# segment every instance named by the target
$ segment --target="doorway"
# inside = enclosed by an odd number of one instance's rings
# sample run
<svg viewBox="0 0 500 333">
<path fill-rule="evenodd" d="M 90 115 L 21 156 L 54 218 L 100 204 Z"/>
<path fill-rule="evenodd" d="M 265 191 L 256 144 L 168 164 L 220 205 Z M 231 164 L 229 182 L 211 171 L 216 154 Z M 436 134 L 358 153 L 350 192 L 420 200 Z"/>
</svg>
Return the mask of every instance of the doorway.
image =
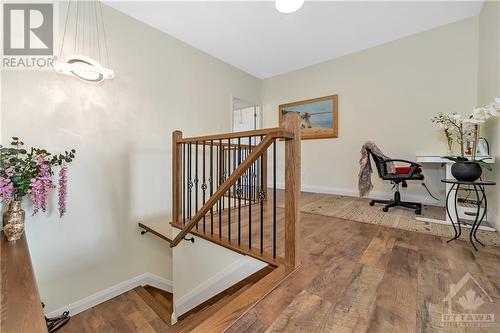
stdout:
<svg viewBox="0 0 500 333">
<path fill-rule="evenodd" d="M 233 98 L 232 117 L 232 132 L 238 132 L 254 130 L 261 129 L 261 106 L 254 103 L 247 102 L 241 99 L 237 98 Z"/>
</svg>

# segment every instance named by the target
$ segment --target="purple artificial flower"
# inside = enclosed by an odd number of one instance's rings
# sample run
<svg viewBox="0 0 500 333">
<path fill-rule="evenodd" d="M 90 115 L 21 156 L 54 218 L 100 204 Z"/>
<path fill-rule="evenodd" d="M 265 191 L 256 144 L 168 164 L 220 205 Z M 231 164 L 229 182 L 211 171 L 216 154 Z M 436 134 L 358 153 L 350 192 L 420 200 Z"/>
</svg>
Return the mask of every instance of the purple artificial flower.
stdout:
<svg viewBox="0 0 500 333">
<path fill-rule="evenodd" d="M 4 178 L 0 176 L 0 196 L 1 200 L 7 204 L 8 204 L 12 201 L 13 197 L 14 186 L 10 179 L 6 178 Z"/>
<path fill-rule="evenodd" d="M 34 210 L 33 215 L 37 213 L 41 209 L 46 212 L 48 193 L 49 190 L 55 188 L 55 186 L 52 182 L 50 175 L 50 166 L 46 163 L 40 163 L 39 173 L 36 178 L 31 179 L 30 189 L 29 193 L 34 206 Z"/>
<path fill-rule="evenodd" d="M 67 166 L 62 166 L 59 172 L 59 185 L 58 202 L 60 218 L 61 216 L 62 218 L 66 211 L 66 207 L 67 187 Z"/>
</svg>

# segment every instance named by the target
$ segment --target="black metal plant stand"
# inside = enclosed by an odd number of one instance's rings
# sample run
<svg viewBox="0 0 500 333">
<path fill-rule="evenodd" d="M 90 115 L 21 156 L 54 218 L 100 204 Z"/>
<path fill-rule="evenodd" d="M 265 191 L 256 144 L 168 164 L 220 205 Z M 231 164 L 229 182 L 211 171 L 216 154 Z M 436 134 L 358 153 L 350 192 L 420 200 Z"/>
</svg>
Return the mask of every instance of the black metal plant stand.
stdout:
<svg viewBox="0 0 500 333">
<path fill-rule="evenodd" d="M 475 241 L 484 247 L 485 245 L 478 239 L 476 234 L 486 214 L 487 208 L 487 198 L 485 192 L 485 186 L 492 186 L 497 184 L 495 182 L 485 181 L 475 181 L 473 182 L 461 181 L 454 179 L 443 179 L 442 182 L 452 185 L 446 196 L 446 212 L 452 223 L 455 233 L 454 237 L 447 241 L 448 242 L 458 239 L 461 235 L 461 230 L 460 219 L 458 216 L 458 211 L 457 207 L 458 201 L 458 192 L 461 187 L 467 187 L 474 190 L 476 198 L 475 202 L 477 209 L 470 233 L 469 238 L 472 245 L 476 251 L 478 250 L 474 242 Z M 456 217 L 456 224 L 450 212 L 449 201 L 450 194 L 454 191 L 456 191 L 455 199 L 453 204 Z M 484 205 L 483 213 L 481 215 L 481 206 Z"/>
</svg>

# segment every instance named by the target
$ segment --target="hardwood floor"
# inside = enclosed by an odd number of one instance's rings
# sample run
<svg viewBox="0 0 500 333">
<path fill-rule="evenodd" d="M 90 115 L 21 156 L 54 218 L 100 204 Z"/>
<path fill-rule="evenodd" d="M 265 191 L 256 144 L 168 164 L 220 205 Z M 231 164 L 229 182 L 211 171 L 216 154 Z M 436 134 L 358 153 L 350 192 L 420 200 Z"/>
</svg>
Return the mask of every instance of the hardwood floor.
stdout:
<svg viewBox="0 0 500 333">
<path fill-rule="evenodd" d="M 302 245 L 301 250 L 302 265 L 266 297 L 233 325 L 228 332 L 424 332 L 500 332 L 500 248 L 491 246 L 474 251 L 468 242 L 458 240 L 447 244 L 444 238 L 313 214 L 303 213 L 301 224 Z M 76 316 L 61 332 L 168 332 L 168 328 L 153 310 L 149 308 L 135 291 L 127 293 Z M 496 319 L 495 326 L 481 325 L 460 326 L 443 322 L 442 315 L 446 310 L 445 299 L 451 287 L 462 279 L 468 272 L 471 277 L 463 291 L 459 291 L 452 304 L 453 311 L 466 313 L 458 302 L 465 300 L 481 302 L 478 298 L 464 295 L 465 291 L 474 290 L 484 303 L 472 313 L 493 313 Z M 302 194 L 301 201 L 314 200 L 318 194 Z M 482 295 L 474 281 L 487 293 Z"/>
</svg>

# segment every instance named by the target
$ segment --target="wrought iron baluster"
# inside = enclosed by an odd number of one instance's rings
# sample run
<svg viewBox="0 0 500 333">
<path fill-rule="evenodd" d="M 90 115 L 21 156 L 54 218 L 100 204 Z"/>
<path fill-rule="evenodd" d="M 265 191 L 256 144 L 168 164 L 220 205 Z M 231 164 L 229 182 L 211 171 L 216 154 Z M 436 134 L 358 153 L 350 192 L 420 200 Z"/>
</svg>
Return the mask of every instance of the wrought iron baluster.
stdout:
<svg viewBox="0 0 500 333">
<path fill-rule="evenodd" d="M 182 208 L 183 206 L 182 212 L 183 220 L 183 224 L 185 224 L 186 220 L 186 216 L 187 206 L 186 208 L 187 203 L 186 196 L 187 192 L 186 190 L 187 186 L 186 179 L 186 144 L 182 142 L 182 152 L 183 156 L 182 161 L 183 165 L 182 170 L 182 185 L 183 183 L 182 190 Z"/>
<path fill-rule="evenodd" d="M 189 220 L 191 220 L 192 216 L 192 201 L 191 203 L 192 197 L 192 189 L 193 185 L 192 178 L 192 144 L 191 141 L 188 145 L 188 212 Z"/>
<path fill-rule="evenodd" d="M 195 175 L 194 182 L 195 200 L 195 213 L 198 212 L 198 141 L 196 141 L 195 146 Z M 198 229 L 198 223 L 196 223 L 196 229 Z"/>
<path fill-rule="evenodd" d="M 276 194 L 276 140 L 274 140 L 273 143 L 273 235 L 272 233 L 273 241 L 273 258 L 276 258 L 276 209 L 277 205 L 276 200 L 277 195 Z"/>
<path fill-rule="evenodd" d="M 262 155 L 260 158 L 260 172 L 259 170 L 260 179 L 259 177 L 260 183 L 260 188 L 258 196 L 260 203 L 260 253 L 263 253 L 264 240 L 264 205 L 265 195 L 264 184 L 262 175 L 264 166 L 264 156 Z M 266 151 L 262 154 L 267 154 L 267 151 Z M 262 140 L 262 135 L 260 138 L 261 142 Z"/>
<path fill-rule="evenodd" d="M 228 211 L 228 241 L 231 242 L 231 187 L 229 187 L 228 190 L 228 205 L 227 203 Z M 227 176 L 227 180 L 231 174 L 231 139 L 228 139 L 227 160 Z"/>
<path fill-rule="evenodd" d="M 218 186 L 219 188 L 223 181 L 223 161 L 224 151 L 222 143 L 222 139 L 220 139 L 219 142 L 219 157 L 218 155 L 219 171 L 218 175 L 219 177 L 219 182 Z M 219 238 L 223 237 L 222 236 L 222 213 L 224 208 L 223 203 L 224 199 L 223 201 L 222 196 L 220 200 L 219 198 L 219 212 L 218 216 L 219 226 Z M 222 211 L 221 209 L 222 206 Z"/>
<path fill-rule="evenodd" d="M 249 218 L 248 224 L 249 237 L 249 247 L 251 250 L 252 246 L 252 201 L 251 196 L 252 198 L 252 192 L 250 179 L 248 179 L 249 194 L 248 197 L 251 200 L 247 201 L 249 202 L 248 219 Z M 251 152 L 251 136 L 249 136 L 249 145 L 248 154 L 252 153 Z M 252 171 L 253 163 L 248 170 L 250 170 L 248 174 L 251 178 L 251 169 Z"/>
<path fill-rule="evenodd" d="M 214 144 L 213 140 L 211 140 L 210 147 L 210 176 L 209 180 L 210 186 L 210 198 L 213 194 L 213 142 Z M 213 235 L 213 229 L 214 225 L 213 220 L 214 214 L 213 209 L 213 205 L 210 210 L 211 220 L 211 235 Z"/>
<path fill-rule="evenodd" d="M 241 175 L 238 180 L 237 190 L 238 204 L 238 245 L 242 244 L 241 243 L 241 198 L 242 194 L 241 183 Z M 238 137 L 238 167 L 241 163 L 241 139 L 242 138 Z"/>
<path fill-rule="evenodd" d="M 206 192 L 207 188 L 205 171 L 206 165 L 205 167 L 206 153 L 206 143 L 207 142 L 203 141 L 203 147 L 202 152 L 203 150 L 202 165 L 203 163 L 202 174 L 203 182 L 201 186 L 202 191 L 203 203 L 204 205 L 206 202 Z M 206 224 L 205 226 L 206 218 L 206 213 L 203 217 L 203 232 L 207 231 L 206 230 Z"/>
</svg>

